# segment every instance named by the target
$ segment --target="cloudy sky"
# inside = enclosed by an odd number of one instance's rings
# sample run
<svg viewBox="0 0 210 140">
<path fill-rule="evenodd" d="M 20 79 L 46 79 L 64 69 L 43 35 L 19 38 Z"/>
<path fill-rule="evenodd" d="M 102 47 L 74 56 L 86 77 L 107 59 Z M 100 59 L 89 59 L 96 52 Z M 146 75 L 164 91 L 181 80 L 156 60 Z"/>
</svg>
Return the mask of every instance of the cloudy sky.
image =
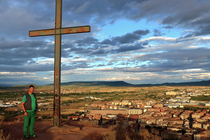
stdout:
<svg viewBox="0 0 210 140">
<path fill-rule="evenodd" d="M 124 81 L 135 84 L 141 84 L 171 82 L 183 82 L 207 80 L 210 78 L 210 50 L 209 46 L 210 38 L 210 0 L 63 0 L 63 4 L 62 27 L 67 27 L 89 25 L 91 26 L 91 33 L 62 35 L 61 82 L 80 81 Z M 53 83 L 54 69 L 54 36 L 28 37 L 29 30 L 50 29 L 55 27 L 55 0 L 0 0 L 0 85 L 5 84 L 9 85 L 30 84 L 32 83 L 40 85 Z"/>
</svg>

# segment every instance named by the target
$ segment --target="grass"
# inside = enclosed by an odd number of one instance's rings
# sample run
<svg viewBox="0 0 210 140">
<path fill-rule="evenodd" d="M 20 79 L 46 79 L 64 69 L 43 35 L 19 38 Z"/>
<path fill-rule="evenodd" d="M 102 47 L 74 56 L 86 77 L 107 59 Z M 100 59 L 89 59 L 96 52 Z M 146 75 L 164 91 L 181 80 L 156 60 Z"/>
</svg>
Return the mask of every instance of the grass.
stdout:
<svg viewBox="0 0 210 140">
<path fill-rule="evenodd" d="M 210 101 L 210 96 L 192 96 L 191 99 L 192 100 L 205 101 Z"/>
<path fill-rule="evenodd" d="M 192 107 L 184 107 L 183 111 L 184 110 L 189 110 L 196 111 L 200 109 L 201 110 L 207 110 L 209 108 L 204 108 L 196 107 L 190 106 Z"/>
<path fill-rule="evenodd" d="M 0 112 L 2 115 L 0 116 L 4 116 L 2 117 L 7 118 L 3 120 L 13 120 L 14 117 L 20 115 L 24 114 L 23 113 L 19 111 L 5 111 L 1 106 L 0 108 Z"/>
</svg>

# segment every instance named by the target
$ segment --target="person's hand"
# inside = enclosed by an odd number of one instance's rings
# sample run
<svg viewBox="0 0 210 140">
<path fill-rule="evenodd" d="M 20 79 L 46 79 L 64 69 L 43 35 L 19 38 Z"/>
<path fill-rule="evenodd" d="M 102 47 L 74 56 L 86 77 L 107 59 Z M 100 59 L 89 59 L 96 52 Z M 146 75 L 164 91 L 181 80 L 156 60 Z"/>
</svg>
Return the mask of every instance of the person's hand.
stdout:
<svg viewBox="0 0 210 140">
<path fill-rule="evenodd" d="M 26 116 L 28 116 L 28 113 L 26 112 L 23 114 Z"/>
</svg>

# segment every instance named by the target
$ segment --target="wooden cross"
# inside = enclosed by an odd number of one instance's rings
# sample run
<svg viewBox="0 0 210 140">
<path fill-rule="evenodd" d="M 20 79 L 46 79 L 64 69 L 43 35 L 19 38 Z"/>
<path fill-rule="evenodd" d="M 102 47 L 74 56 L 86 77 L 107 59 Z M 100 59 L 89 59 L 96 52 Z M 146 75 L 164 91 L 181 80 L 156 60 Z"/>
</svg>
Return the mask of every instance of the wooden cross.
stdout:
<svg viewBox="0 0 210 140">
<path fill-rule="evenodd" d="M 60 27 L 62 26 L 62 0 L 56 0 L 56 4 L 55 23 L 55 29 L 53 29 L 37 30 L 29 31 L 29 36 L 31 37 L 38 36 L 55 35 L 55 48 L 54 55 L 55 53 L 54 60 L 54 103 L 53 116 L 54 114 L 53 121 L 53 125 L 59 127 L 60 125 L 60 84 L 61 66 L 61 35 L 64 34 L 82 33 L 86 32 L 90 32 L 90 27 L 89 25 L 85 26 L 72 27 L 64 28 Z"/>
</svg>

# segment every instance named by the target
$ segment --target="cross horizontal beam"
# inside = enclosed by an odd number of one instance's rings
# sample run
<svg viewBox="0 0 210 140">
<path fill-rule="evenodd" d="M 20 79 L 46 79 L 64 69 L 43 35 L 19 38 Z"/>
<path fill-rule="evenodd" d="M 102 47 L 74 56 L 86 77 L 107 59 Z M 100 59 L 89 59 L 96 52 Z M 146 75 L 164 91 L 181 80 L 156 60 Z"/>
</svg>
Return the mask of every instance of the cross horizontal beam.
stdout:
<svg viewBox="0 0 210 140">
<path fill-rule="evenodd" d="M 30 37 L 41 36 L 53 35 L 60 34 L 68 34 L 81 33 L 90 32 L 90 28 L 92 28 L 89 25 L 85 26 L 70 27 L 58 29 L 49 29 L 39 30 L 35 30 L 29 31 L 29 35 Z"/>
</svg>

